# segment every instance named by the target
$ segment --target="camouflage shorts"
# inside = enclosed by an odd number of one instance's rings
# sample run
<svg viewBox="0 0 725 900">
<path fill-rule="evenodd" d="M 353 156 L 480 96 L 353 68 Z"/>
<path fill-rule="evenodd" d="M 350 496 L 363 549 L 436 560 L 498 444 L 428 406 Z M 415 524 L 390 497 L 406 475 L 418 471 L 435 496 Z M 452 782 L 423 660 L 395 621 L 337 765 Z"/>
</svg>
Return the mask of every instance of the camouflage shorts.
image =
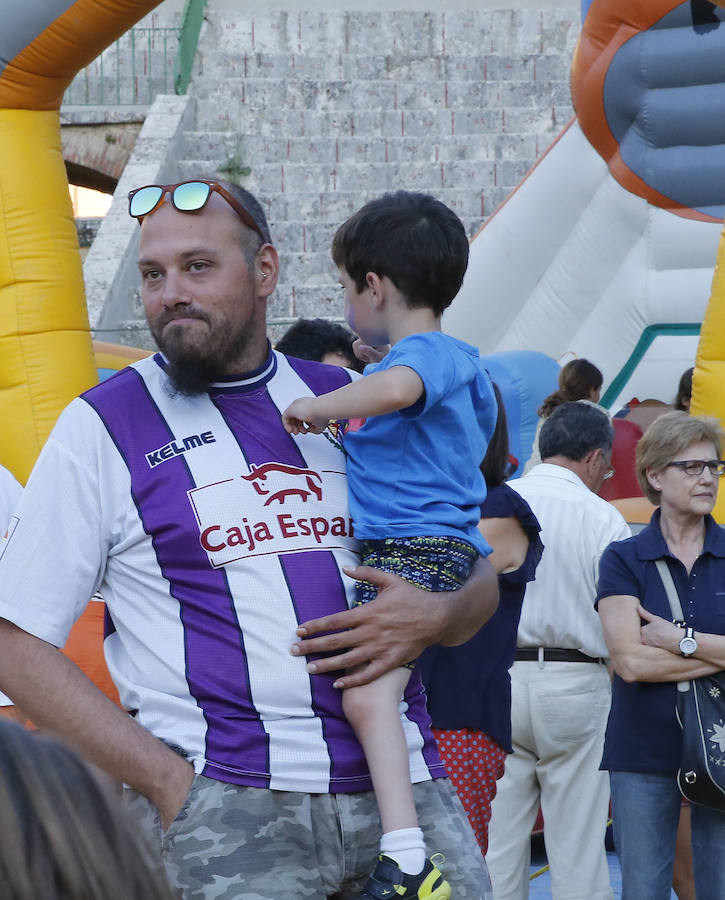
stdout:
<svg viewBox="0 0 725 900">
<path fill-rule="evenodd" d="M 310 794 L 241 787 L 197 775 L 183 808 L 168 830 L 162 834 L 158 813 L 146 798 L 127 788 L 128 808 L 159 847 L 171 881 L 185 900 L 296 900 L 302 898 L 345 900 L 358 894 L 374 865 L 379 851 L 380 823 L 373 792 L 349 794 Z M 426 835 L 429 853 L 441 852 L 447 859 L 440 867 L 453 888 L 452 898 L 463 900 L 491 900 L 492 894 L 486 865 L 459 800 L 447 778 L 414 785 L 420 823 Z"/>
</svg>

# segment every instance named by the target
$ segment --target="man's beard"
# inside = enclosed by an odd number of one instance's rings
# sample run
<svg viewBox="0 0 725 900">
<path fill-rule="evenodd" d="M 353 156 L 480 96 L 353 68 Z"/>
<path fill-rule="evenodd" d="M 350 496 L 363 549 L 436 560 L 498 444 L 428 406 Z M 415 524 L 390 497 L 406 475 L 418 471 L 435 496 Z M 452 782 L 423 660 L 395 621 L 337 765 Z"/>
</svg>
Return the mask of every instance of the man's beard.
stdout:
<svg viewBox="0 0 725 900">
<path fill-rule="evenodd" d="M 212 321 L 206 312 L 187 312 L 183 316 L 198 318 L 206 322 L 209 328 L 207 338 L 197 344 L 184 339 L 184 327 L 163 327 L 174 318 L 169 317 L 156 322 L 151 330 L 158 346 L 168 361 L 166 371 L 169 378 L 172 394 L 191 397 L 206 393 L 212 385 L 228 375 L 232 363 L 242 355 L 249 341 L 249 335 L 244 327 L 233 331 L 226 319 Z"/>
</svg>

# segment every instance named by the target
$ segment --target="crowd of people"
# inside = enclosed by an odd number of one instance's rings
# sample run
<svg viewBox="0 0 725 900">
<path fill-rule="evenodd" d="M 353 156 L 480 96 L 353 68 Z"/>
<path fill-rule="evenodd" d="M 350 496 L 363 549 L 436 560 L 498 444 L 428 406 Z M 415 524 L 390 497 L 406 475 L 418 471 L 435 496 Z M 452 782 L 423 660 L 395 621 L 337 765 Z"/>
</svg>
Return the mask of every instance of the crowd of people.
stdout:
<svg viewBox="0 0 725 900">
<path fill-rule="evenodd" d="M 657 417 L 637 446 L 637 478 L 656 511 L 649 526 L 634 537 L 617 509 L 597 495 L 611 475 L 614 428 L 599 402 L 603 373 L 586 359 L 562 367 L 558 390 L 542 403 L 533 454 L 523 477 L 511 480 L 506 409 L 475 348 L 442 333 L 440 318 L 459 290 L 468 262 L 468 242 L 458 216 L 431 196 L 401 191 L 372 200 L 339 228 L 332 245 L 350 329 L 321 320 L 301 321 L 271 349 L 265 313 L 279 277 L 279 260 L 264 212 L 255 197 L 232 183 L 202 179 L 132 190 L 128 211 L 140 224 L 139 266 L 144 309 L 159 351 L 77 398 L 63 411 L 23 491 L 7 472 L 0 480 L 0 517 L 8 526 L 0 551 L 0 687 L 42 734 L 0 722 L 0 876 L 11 900 L 135 897 L 271 900 L 302 897 L 506 900 L 528 896 L 530 836 L 540 806 L 556 900 L 611 899 L 604 843 L 610 797 L 625 900 L 669 898 L 680 817 L 675 683 L 725 667 L 725 626 L 717 589 L 725 537 L 711 516 L 722 471 L 722 432 L 716 422 L 687 414 L 693 372 L 683 375 L 674 410 Z M 121 701 L 114 705 L 60 650 L 89 599 L 99 590 L 107 606 L 105 657 Z M 723 900 L 725 872 L 718 853 L 725 814 L 699 806 L 692 811 L 693 895 L 700 900 Z M 682 627 L 672 623 L 655 563 L 666 559 L 687 611 Z"/>
</svg>

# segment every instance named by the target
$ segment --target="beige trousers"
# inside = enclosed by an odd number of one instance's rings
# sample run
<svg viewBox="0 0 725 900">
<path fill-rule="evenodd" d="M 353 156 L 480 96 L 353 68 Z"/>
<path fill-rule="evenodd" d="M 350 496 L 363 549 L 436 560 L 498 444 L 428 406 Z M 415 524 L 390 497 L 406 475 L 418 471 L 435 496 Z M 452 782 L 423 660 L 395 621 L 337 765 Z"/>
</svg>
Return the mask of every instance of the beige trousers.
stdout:
<svg viewBox="0 0 725 900">
<path fill-rule="evenodd" d="M 487 861 L 496 900 L 523 900 L 529 896 L 530 834 L 541 804 L 544 820 L 545 843 L 550 867 L 553 900 L 612 900 L 604 841 L 609 799 L 608 774 L 599 770 L 610 700 L 610 680 L 605 666 L 592 662 L 515 662 L 511 670 L 513 753 L 506 758 L 505 772 L 492 805 Z"/>
</svg>

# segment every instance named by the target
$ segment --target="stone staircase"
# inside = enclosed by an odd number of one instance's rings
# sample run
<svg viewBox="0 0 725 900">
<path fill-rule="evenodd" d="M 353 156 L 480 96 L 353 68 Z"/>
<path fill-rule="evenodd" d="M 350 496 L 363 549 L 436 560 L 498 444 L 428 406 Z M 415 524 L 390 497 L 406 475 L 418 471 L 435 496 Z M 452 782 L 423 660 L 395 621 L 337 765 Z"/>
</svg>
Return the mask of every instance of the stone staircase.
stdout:
<svg viewBox="0 0 725 900">
<path fill-rule="evenodd" d="M 342 299 L 329 253 L 331 237 L 340 223 L 374 195 L 401 188 L 430 192 L 456 210 L 471 236 L 508 195 L 572 117 L 568 70 L 580 28 L 579 9 L 427 12 L 270 12 L 255 14 L 215 9 L 212 1 L 202 32 L 191 89 L 197 110 L 194 130 L 186 133 L 177 172 L 179 179 L 215 172 L 253 191 L 264 205 L 282 261 L 280 285 L 270 311 L 272 340 L 276 339 L 296 316 L 342 317 Z"/>
</svg>

